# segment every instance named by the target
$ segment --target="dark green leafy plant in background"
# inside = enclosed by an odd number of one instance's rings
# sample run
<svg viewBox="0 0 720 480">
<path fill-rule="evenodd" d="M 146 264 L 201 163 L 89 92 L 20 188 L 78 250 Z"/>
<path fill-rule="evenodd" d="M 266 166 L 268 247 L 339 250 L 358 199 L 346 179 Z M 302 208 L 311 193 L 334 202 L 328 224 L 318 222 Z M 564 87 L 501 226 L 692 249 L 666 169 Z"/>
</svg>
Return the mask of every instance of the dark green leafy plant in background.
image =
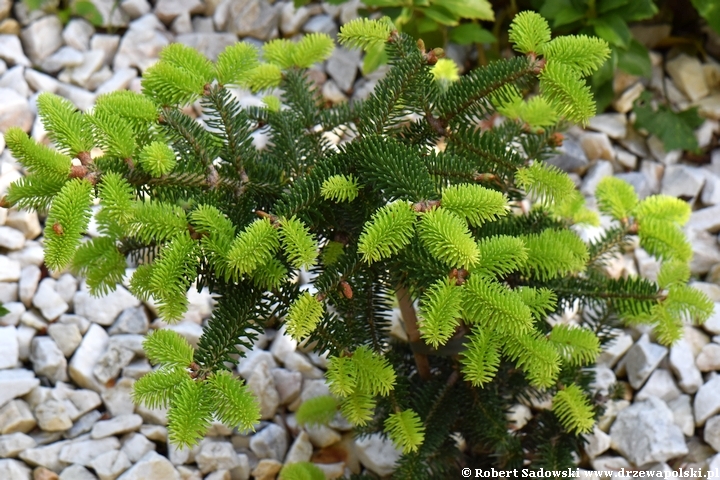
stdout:
<svg viewBox="0 0 720 480">
<path fill-rule="evenodd" d="M 62 0 L 58 2 L 53 2 L 53 0 L 22 0 L 29 10 L 53 9 L 64 25 L 72 18 L 70 17 L 78 17 L 83 18 L 95 26 L 99 27 L 104 25 L 104 20 L 102 15 L 92 1 L 88 0 Z M 119 1 L 115 1 L 114 8 L 119 8 Z"/>
</svg>

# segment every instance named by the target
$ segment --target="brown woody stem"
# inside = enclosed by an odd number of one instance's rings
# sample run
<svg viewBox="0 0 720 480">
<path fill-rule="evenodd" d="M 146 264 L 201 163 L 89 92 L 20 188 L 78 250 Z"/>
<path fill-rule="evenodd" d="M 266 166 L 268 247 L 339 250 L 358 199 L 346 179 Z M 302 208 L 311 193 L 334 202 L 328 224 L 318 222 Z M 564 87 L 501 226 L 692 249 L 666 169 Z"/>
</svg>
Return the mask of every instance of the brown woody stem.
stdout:
<svg viewBox="0 0 720 480">
<path fill-rule="evenodd" d="M 396 287 L 396 295 L 404 322 L 409 341 L 411 345 L 421 341 L 420 333 L 418 329 L 418 322 L 417 315 L 412 303 L 408 290 L 403 286 Z M 419 376 L 424 380 L 429 380 L 431 376 L 429 361 L 426 355 L 414 351 L 414 357 Z"/>
</svg>

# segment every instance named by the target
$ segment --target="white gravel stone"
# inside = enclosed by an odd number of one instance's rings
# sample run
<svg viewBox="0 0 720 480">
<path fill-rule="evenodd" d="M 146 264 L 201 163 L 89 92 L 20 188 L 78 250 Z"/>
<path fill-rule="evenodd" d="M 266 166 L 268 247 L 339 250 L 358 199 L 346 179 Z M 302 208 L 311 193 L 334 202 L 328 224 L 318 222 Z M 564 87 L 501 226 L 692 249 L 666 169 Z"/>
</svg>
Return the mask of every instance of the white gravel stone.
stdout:
<svg viewBox="0 0 720 480">
<path fill-rule="evenodd" d="M 138 430 L 142 424 L 142 417 L 136 414 L 130 414 L 126 415 L 121 415 L 109 420 L 100 421 L 92 428 L 91 435 L 92 439 L 98 439 L 114 435 L 116 435 Z"/>
<path fill-rule="evenodd" d="M 306 426 L 305 429 L 312 444 L 318 448 L 324 448 L 339 442 L 342 438 L 340 434 L 328 426 L 322 425 L 313 425 L 311 426 Z"/>
<path fill-rule="evenodd" d="M 15 457 L 21 452 L 29 448 L 33 448 L 37 445 L 35 441 L 32 437 L 20 432 L 0 436 L 0 458 L 4 458 Z"/>
<path fill-rule="evenodd" d="M 310 18 L 310 10 L 305 6 L 301 6 L 296 9 L 293 3 L 285 3 L 281 11 L 280 24 L 280 29 L 284 36 L 291 36 L 297 34 L 300 30 L 305 22 Z"/>
<path fill-rule="evenodd" d="M 23 43 L 24 51 L 33 62 L 37 64 L 61 47 L 63 43 L 62 36 L 62 24 L 56 15 L 48 15 L 37 20 L 24 29 L 21 34 L 21 39 Z"/>
<path fill-rule="evenodd" d="M 303 430 L 295 439 L 288 452 L 283 463 L 288 464 L 300 462 L 309 462 L 313 452 L 313 446 L 307 432 Z"/>
<path fill-rule="evenodd" d="M 97 361 L 105 350 L 109 339 L 107 332 L 97 324 L 92 324 L 83 338 L 83 340 L 70 361 L 69 368 L 69 375 L 80 387 L 100 392 L 105 388 L 94 378 L 93 369 Z"/>
<path fill-rule="evenodd" d="M 627 332 L 620 332 L 617 336 L 610 341 L 604 348 L 602 352 L 598 355 L 596 363 L 599 366 L 605 366 L 612 368 L 625 353 L 631 348 L 634 342 L 632 338 Z"/>
<path fill-rule="evenodd" d="M 25 68 L 25 79 L 33 90 L 37 92 L 45 92 L 56 93 L 58 86 L 58 82 L 55 78 L 38 71 L 30 68 Z"/>
<path fill-rule="evenodd" d="M 108 331 L 111 335 L 124 333 L 135 334 L 143 334 L 147 333 L 149 326 L 149 318 L 143 305 L 123 310 Z"/>
<path fill-rule="evenodd" d="M 306 33 L 324 33 L 334 37 L 338 34 L 338 28 L 333 18 L 329 15 L 322 14 L 313 16 L 303 25 L 303 31 Z"/>
<path fill-rule="evenodd" d="M 163 47 L 170 43 L 169 39 L 161 22 L 153 14 L 147 14 L 130 23 L 130 27 L 121 40 L 114 61 L 114 70 L 131 67 L 138 67 L 142 73 L 157 61 L 159 54 Z"/>
<path fill-rule="evenodd" d="M 62 297 L 56 292 L 55 288 L 56 280 L 50 278 L 46 278 L 41 281 L 33 298 L 33 305 L 40 310 L 44 318 L 51 321 L 56 319 L 62 314 L 68 311 L 69 307 L 68 303 L 64 301 Z"/>
<path fill-rule="evenodd" d="M 0 303 L 5 303 L 14 302 L 18 300 L 18 287 L 17 283 L 0 282 Z"/>
<path fill-rule="evenodd" d="M 69 391 L 67 396 L 77 409 L 80 415 L 86 413 L 100 406 L 102 402 L 98 393 L 91 390 L 83 389 Z"/>
<path fill-rule="evenodd" d="M 82 63 L 73 69 L 70 77 L 72 82 L 84 88 L 88 88 L 88 84 L 90 77 L 104 65 L 105 52 L 98 50 L 90 50 L 84 54 Z"/>
<path fill-rule="evenodd" d="M 23 433 L 28 433 L 35 427 L 37 423 L 27 403 L 20 399 L 16 399 L 9 402 L 0 409 L 0 434 Z"/>
<path fill-rule="evenodd" d="M 685 393 L 694 394 L 703 383 L 702 376 L 695 363 L 695 355 L 689 343 L 683 338 L 671 346 L 669 358 L 670 367 L 673 372 L 678 378 L 678 385 Z"/>
<path fill-rule="evenodd" d="M 690 100 L 694 102 L 705 97 L 710 93 L 703 74 L 702 66 L 697 58 L 682 54 L 666 63 L 666 69 L 676 86 L 686 94 Z"/>
<path fill-rule="evenodd" d="M 89 432 L 97 421 L 99 421 L 102 416 L 102 414 L 96 410 L 93 410 L 79 417 L 73 424 L 73 425 L 70 429 L 63 433 L 63 436 L 68 439 L 74 439 Z"/>
<path fill-rule="evenodd" d="M 715 451 L 720 451 L 720 414 L 712 417 L 707 420 L 705 425 L 703 438 L 705 442 L 711 446 Z"/>
<path fill-rule="evenodd" d="M 690 219 L 686 225 L 687 229 L 701 230 L 716 233 L 720 230 L 720 221 L 717 216 L 720 216 L 720 205 L 709 207 L 697 210 L 691 213 Z"/>
<path fill-rule="evenodd" d="M 701 195 L 701 202 L 705 205 L 713 206 L 720 204 L 720 177 L 714 173 L 707 170 L 703 170 L 705 177 L 705 183 Z"/>
<path fill-rule="evenodd" d="M 115 437 L 110 437 L 98 440 L 87 439 L 74 441 L 64 446 L 59 455 L 60 460 L 72 464 L 77 464 L 89 467 L 94 459 L 100 455 L 111 450 L 118 450 L 120 447 L 120 441 Z"/>
<path fill-rule="evenodd" d="M 26 98 L 13 89 L 9 88 L 0 88 L 0 133 L 3 133 L 11 127 L 20 127 L 24 132 L 29 132 L 34 119 L 34 115 L 28 104 Z"/>
<path fill-rule="evenodd" d="M 68 413 L 64 403 L 57 400 L 50 399 L 35 408 L 34 413 L 40 428 L 47 432 L 65 431 L 72 427 L 73 423 Z"/>
<path fill-rule="evenodd" d="M 640 97 L 645 88 L 642 83 L 638 82 L 626 89 L 612 104 L 616 111 L 622 113 L 627 113 L 631 110 L 636 99 Z"/>
<path fill-rule="evenodd" d="M 21 361 L 25 361 L 29 360 L 31 343 L 32 340 L 37 333 L 35 329 L 24 325 L 20 325 L 17 329 L 17 334 L 19 354 L 19 358 Z"/>
<path fill-rule="evenodd" d="M 26 266 L 33 265 L 38 266 L 43 264 L 44 260 L 44 253 L 42 248 L 38 242 L 34 241 L 28 241 L 23 249 L 19 251 L 9 252 L 7 256 L 11 259 L 19 262 L 22 269 Z"/>
<path fill-rule="evenodd" d="M 103 19 L 103 25 L 106 27 L 127 27 L 129 18 L 124 10 L 118 7 L 116 0 L 92 0 L 99 13 Z"/>
<path fill-rule="evenodd" d="M 703 425 L 708 418 L 720 412 L 720 376 L 715 376 L 701 386 L 695 396 L 693 405 L 695 418 L 695 424 L 699 427 Z"/>
<path fill-rule="evenodd" d="M 59 453 L 66 444 L 70 443 L 67 441 L 59 441 L 48 445 L 39 446 L 35 448 L 27 449 L 19 454 L 19 458 L 32 466 L 41 466 L 49 469 L 57 473 L 63 470 L 68 464 L 59 460 Z"/>
<path fill-rule="evenodd" d="M 666 166 L 661 189 L 662 194 L 678 197 L 695 198 L 698 196 L 704 184 L 705 178 L 700 168 L 679 164 Z"/>
<path fill-rule="evenodd" d="M 720 369 L 720 345 L 714 343 L 710 343 L 705 345 L 695 360 L 698 368 L 701 372 L 715 371 Z"/>
<path fill-rule="evenodd" d="M 594 374 L 594 379 L 590 386 L 590 388 L 593 394 L 599 393 L 604 396 L 608 395 L 615 384 L 617 379 L 613 371 L 609 367 L 601 366 L 596 366 L 591 368 Z"/>
<path fill-rule="evenodd" d="M 90 327 L 90 321 L 86 318 L 79 315 L 69 314 L 66 313 L 65 315 L 60 315 L 60 318 L 58 318 L 58 323 L 69 325 L 73 325 L 77 326 L 81 334 L 85 335 Z"/>
<path fill-rule="evenodd" d="M 258 399 L 260 405 L 261 419 L 269 419 L 273 418 L 280 403 L 279 395 L 275 387 L 274 381 L 267 363 L 261 362 L 251 375 L 247 382 L 247 386 L 255 395 Z"/>
<path fill-rule="evenodd" d="M 25 241 L 25 237 L 22 232 L 10 227 L 4 226 L 0 226 L 0 247 L 12 250 L 18 250 L 24 247 Z"/>
<path fill-rule="evenodd" d="M 4 406 L 7 402 L 27 393 L 39 384 L 39 380 L 35 376 L 34 372 L 24 369 L 10 369 L 8 370 L 0 370 L 0 406 Z"/>
<path fill-rule="evenodd" d="M 240 465 L 239 455 L 235 451 L 231 443 L 224 441 L 206 441 L 201 446 L 198 453 L 195 455 L 195 459 L 201 472 L 205 474 L 214 471 L 223 469 L 230 470 Z"/>
<path fill-rule="evenodd" d="M 695 428 L 695 424 L 693 415 L 693 411 L 691 403 L 691 396 L 683 394 L 677 398 L 667 403 L 673 413 L 674 423 L 679 427 L 685 436 L 690 437 L 694 434 Z"/>
<path fill-rule="evenodd" d="M 13 459 L 2 459 L 0 462 L 0 478 L 16 480 L 31 480 L 31 470 L 21 462 Z"/>
<path fill-rule="evenodd" d="M 42 232 L 37 213 L 36 211 L 19 210 L 12 208 L 8 210 L 8 212 L 5 225 L 21 231 L 25 235 L 26 239 L 31 240 L 39 236 Z M 32 246 L 28 241 L 25 246 Z M 39 247 L 38 243 L 33 245 Z"/>
<path fill-rule="evenodd" d="M 84 284 L 79 292 L 76 293 L 74 299 L 75 313 L 82 316 L 99 325 L 107 326 L 111 325 L 116 318 L 125 308 L 140 306 L 140 301 L 129 293 L 124 287 L 118 285 L 115 291 L 103 296 L 97 297 L 92 296 Z"/>
<path fill-rule="evenodd" d="M 582 147 L 589 161 L 592 162 L 599 159 L 604 160 L 611 161 L 615 159 L 615 153 L 613 147 L 607 134 L 601 132 L 597 133 L 591 132 L 585 132 L 579 139 L 581 147 Z"/>
<path fill-rule="evenodd" d="M 170 462 L 164 457 L 158 454 L 154 451 L 150 451 L 144 456 L 134 465 L 120 476 L 117 480 L 146 480 L 150 479 L 157 480 L 181 480 L 180 475 Z"/>
<path fill-rule="evenodd" d="M 151 451 L 155 451 L 156 445 L 145 437 L 145 436 L 139 433 L 129 433 L 122 440 L 122 447 L 121 449 L 132 463 L 136 463 L 146 454 Z"/>
<path fill-rule="evenodd" d="M 249 379 L 254 370 L 258 368 L 261 363 L 265 363 L 271 369 L 278 366 L 272 354 L 267 351 L 259 349 L 253 349 L 247 353 L 246 357 L 241 360 L 238 365 L 238 371 L 243 378 Z"/>
<path fill-rule="evenodd" d="M 72 18 L 67 24 L 62 34 L 65 44 L 80 51 L 85 51 L 89 49 L 90 39 L 95 32 L 93 25 L 86 20 L 81 18 Z"/>
<path fill-rule="evenodd" d="M 714 266 L 720 263 L 720 249 L 718 246 L 718 242 L 716 237 L 705 231 L 685 228 L 686 236 L 692 247 L 693 256 L 690 265 L 691 274 L 696 275 L 703 275 L 708 272 Z"/>
<path fill-rule="evenodd" d="M 205 7 L 200 0 L 158 0 L 155 6 L 154 14 L 156 15 L 158 19 L 167 25 L 169 25 L 175 18 L 184 13 L 197 14 L 203 12 Z"/>
<path fill-rule="evenodd" d="M 10 65 L 14 65 L 31 66 L 31 62 L 23 52 L 22 45 L 18 36 L 7 34 L 0 34 L 0 59 L 6 62 Z"/>
<path fill-rule="evenodd" d="M 667 369 L 657 368 L 651 375 L 641 390 L 635 395 L 634 400 L 639 401 L 645 400 L 651 396 L 656 397 L 668 402 L 679 397 L 681 393 L 675 383 L 671 373 Z"/>
<path fill-rule="evenodd" d="M 391 440 L 383 438 L 380 434 L 376 433 L 369 436 L 358 439 L 355 442 L 357 455 L 360 461 L 367 469 L 382 477 L 389 475 L 394 471 L 395 465 L 400 457 L 401 453 L 393 444 Z"/>
<path fill-rule="evenodd" d="M 170 30 L 176 35 L 188 34 L 193 32 L 193 28 L 192 21 L 188 12 L 183 12 L 175 17 L 170 26 Z"/>
<path fill-rule="evenodd" d="M 15 326 L 2 326 L 0 329 L 0 369 L 13 368 L 17 366 L 19 359 L 19 347 L 17 337 L 17 331 Z"/>
<path fill-rule="evenodd" d="M 106 351 L 101 355 L 93 369 L 94 376 L 102 383 L 105 384 L 110 380 L 115 378 L 119 375 L 122 368 L 129 364 L 135 356 L 134 352 L 124 348 L 113 345 L 109 345 Z"/>
<path fill-rule="evenodd" d="M 327 60 L 326 69 L 327 74 L 334 80 L 339 89 L 347 93 L 352 88 L 355 81 L 358 69 L 358 65 L 360 61 L 361 51 L 356 49 L 350 50 L 338 46 L 333 52 L 330 58 Z"/>
<path fill-rule="evenodd" d="M 279 21 L 282 4 L 271 5 L 266 2 L 259 0 L 224 1 L 216 8 L 214 19 L 217 30 L 224 30 L 242 37 L 250 36 L 259 40 L 268 40 L 278 36 Z"/>
<path fill-rule="evenodd" d="M 67 361 L 63 353 L 52 338 L 48 336 L 39 336 L 32 339 L 30 358 L 33 364 L 34 370 L 37 375 L 46 377 L 54 384 L 59 381 L 67 381 Z"/>
<path fill-rule="evenodd" d="M 583 185 L 581 189 L 582 193 L 586 195 L 594 195 L 597 186 L 603 178 L 613 175 L 613 167 L 611 161 L 602 160 L 598 160 L 593 166 L 589 168 L 587 173 L 583 181 Z"/>
<path fill-rule="evenodd" d="M 282 462 L 288 448 L 288 443 L 287 432 L 281 427 L 274 423 L 270 423 L 264 428 L 250 438 L 250 448 L 255 455 L 260 459 L 267 458 L 271 458 Z"/>
<path fill-rule="evenodd" d="M 64 46 L 42 61 L 41 67 L 46 72 L 52 74 L 56 74 L 64 69 L 75 67 L 80 65 L 83 63 L 84 57 L 83 52 L 75 48 L 68 46 Z M 56 90 L 59 85 L 56 80 Z"/>
<path fill-rule="evenodd" d="M 98 476 L 100 480 L 114 480 L 125 471 L 132 466 L 132 464 L 124 452 L 115 450 L 105 452 L 98 456 L 92 461 L 91 466 Z"/>
<path fill-rule="evenodd" d="M 30 97 L 30 89 L 24 77 L 25 66 L 17 66 L 13 67 L 5 72 L 0 79 L 0 88 L 8 88 L 13 89 L 23 97 L 26 98 Z"/>
<path fill-rule="evenodd" d="M 103 64 L 107 66 L 112 66 L 114 58 L 119 46 L 121 38 L 119 35 L 97 33 L 91 38 L 90 45 L 90 50 L 97 50 L 105 52 Z"/>
<path fill-rule="evenodd" d="M 664 462 L 672 458 L 689 453 L 681 429 L 674 424 L 673 413 L 663 401 L 655 397 L 649 397 L 648 399 L 634 404 L 619 413 L 610 431 L 612 448 L 636 465 L 642 465 L 652 462 Z"/>
<path fill-rule="evenodd" d="M 650 342 L 646 333 L 639 339 L 627 353 L 623 359 L 627 373 L 629 382 L 633 388 L 639 389 L 667 354 L 668 349 L 662 346 Z"/>
<path fill-rule="evenodd" d="M 72 465 L 62 470 L 58 480 L 97 480 L 97 477 L 91 473 L 84 467 L 80 465 Z"/>
<path fill-rule="evenodd" d="M 106 409 L 112 416 L 116 416 L 135 413 L 135 405 L 132 399 L 132 393 L 134 384 L 134 380 L 129 378 L 122 378 L 117 381 L 113 387 L 108 389 L 102 393 L 101 397 Z"/>
<path fill-rule="evenodd" d="M 291 372 L 282 368 L 272 368 L 271 373 L 274 381 L 274 385 L 279 397 L 280 405 L 285 405 L 294 401 L 299 396 L 302 386 L 303 378 L 301 372 Z"/>
<path fill-rule="evenodd" d="M 8 312 L 4 316 L 0 317 L 0 326 L 15 326 L 19 323 L 20 319 L 26 310 L 25 306 L 21 303 L 17 302 L 9 302 L 2 305 Z"/>
<path fill-rule="evenodd" d="M 40 269 L 34 265 L 29 265 L 22 268 L 18 284 L 19 285 L 18 292 L 19 298 L 25 306 L 29 307 L 31 305 L 33 297 L 37 289 L 41 274 Z"/>
<path fill-rule="evenodd" d="M 689 285 L 695 289 L 699 290 L 705 294 L 711 301 L 716 302 L 720 302 L 720 285 L 715 284 L 715 283 L 699 281 L 690 281 Z"/>
<path fill-rule="evenodd" d="M 53 323 L 48 328 L 48 334 L 55 342 L 65 357 L 71 357 L 82 341 L 82 336 L 79 329 L 76 325 L 72 324 Z"/>
<path fill-rule="evenodd" d="M 615 139 L 620 139 L 625 137 L 627 133 L 627 117 L 621 113 L 606 113 L 604 114 L 600 114 L 590 119 L 588 127 L 599 132 L 605 133 L 609 137 Z"/>
<path fill-rule="evenodd" d="M 137 70 L 133 68 L 120 68 L 115 70 L 110 78 L 102 83 L 95 91 L 98 95 L 115 91 L 127 89 L 130 84 L 137 76 Z"/>
<path fill-rule="evenodd" d="M 606 452 L 610 448 L 611 442 L 611 437 L 596 426 L 595 426 L 592 433 L 583 435 L 587 442 L 584 447 L 584 449 L 590 459 L 591 460 Z"/>
<path fill-rule="evenodd" d="M 22 314 L 20 321 L 22 325 L 34 328 L 38 331 L 41 331 L 46 329 L 48 325 L 47 321 L 43 319 L 40 315 L 38 315 L 34 309 L 31 309 Z"/>
<path fill-rule="evenodd" d="M 144 15 L 152 10 L 152 6 L 148 2 L 147 0 L 123 0 L 120 3 L 120 7 L 133 20 Z"/>
<path fill-rule="evenodd" d="M 122 370 L 121 376 L 131 379 L 139 379 L 144 375 L 152 371 L 152 368 L 150 364 L 147 359 L 139 359 L 132 362 L 128 365 Z"/>
</svg>

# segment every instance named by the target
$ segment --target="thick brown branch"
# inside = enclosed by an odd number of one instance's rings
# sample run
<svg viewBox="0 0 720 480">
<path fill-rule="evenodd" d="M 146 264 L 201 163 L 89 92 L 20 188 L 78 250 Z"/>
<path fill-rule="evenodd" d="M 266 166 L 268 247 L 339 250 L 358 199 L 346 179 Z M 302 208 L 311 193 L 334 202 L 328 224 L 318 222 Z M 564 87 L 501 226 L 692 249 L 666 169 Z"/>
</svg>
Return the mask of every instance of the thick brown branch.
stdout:
<svg viewBox="0 0 720 480">
<path fill-rule="evenodd" d="M 396 288 L 396 295 L 404 322 L 409 341 L 411 345 L 421 341 L 420 333 L 418 327 L 418 318 L 408 291 L 403 285 Z M 431 376 L 429 361 L 426 355 L 414 351 L 415 361 L 419 376 L 424 380 L 429 380 Z"/>
</svg>

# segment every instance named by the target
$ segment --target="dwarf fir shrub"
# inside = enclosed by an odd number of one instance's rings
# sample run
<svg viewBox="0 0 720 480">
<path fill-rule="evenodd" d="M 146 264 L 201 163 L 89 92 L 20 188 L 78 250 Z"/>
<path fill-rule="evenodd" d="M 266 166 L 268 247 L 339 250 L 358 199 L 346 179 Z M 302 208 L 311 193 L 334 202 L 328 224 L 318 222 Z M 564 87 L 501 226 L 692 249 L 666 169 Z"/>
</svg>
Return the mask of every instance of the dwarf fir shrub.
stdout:
<svg viewBox="0 0 720 480">
<path fill-rule="evenodd" d="M 689 206 L 673 197 L 653 196 L 640 202 L 630 186 L 614 178 L 604 179 L 597 188 L 597 206 L 613 222 L 601 237 L 586 243 L 574 232 L 573 224 L 598 222 L 567 175 L 542 161 L 563 138 L 556 130 L 563 121 L 586 123 L 596 110 L 584 78 L 598 68 L 609 54 L 605 42 L 583 36 L 551 38 L 546 22 L 534 12 L 516 16 L 509 36 L 521 54 L 453 79 L 438 50 L 429 51 L 385 21 L 355 20 L 344 27 L 337 39 L 347 47 L 368 49 L 383 43 L 393 66 L 368 99 L 327 109 L 303 69 L 328 57 L 334 44 L 326 35 L 308 35 L 302 41 L 273 40 L 259 52 L 245 42 L 228 47 L 213 64 L 193 49 L 177 44 L 169 45 L 143 79 L 143 94 L 122 91 L 99 96 L 92 112 L 81 114 L 67 101 L 47 93 L 38 98 L 38 109 L 55 147 L 38 144 L 18 129 L 8 131 L 5 140 L 28 174 L 10 188 L 4 204 L 49 211 L 45 228 L 46 262 L 51 269 L 71 268 L 85 277 L 94 294 L 108 292 L 124 277 L 128 260 L 137 266 L 129 283 L 135 296 L 153 300 L 165 322 L 184 318 L 187 289 L 209 287 L 218 303 L 196 349 L 172 331 L 155 331 L 144 341 L 148 358 L 159 367 L 135 383 L 135 399 L 151 407 L 168 407 L 171 442 L 188 447 L 202 438 L 213 417 L 240 430 L 252 429 L 261 415 L 254 397 L 232 371 L 243 346 L 250 347 L 260 329 L 281 326 L 308 349 L 329 356 L 327 377 L 332 395 L 307 401 L 297 414 L 301 424 L 327 423 L 339 410 L 362 434 L 382 430 L 404 453 L 395 473 L 400 478 L 456 478 L 459 466 L 557 468 L 571 465 L 581 433 L 590 431 L 603 399 L 589 397 L 587 366 L 593 363 L 612 318 L 653 325 L 660 340 L 668 344 L 679 338 L 684 320 L 705 320 L 713 306 L 701 293 L 688 287 L 690 248 L 679 227 L 688 219 Z M 663 261 L 657 283 L 636 277 L 611 279 L 603 267 L 636 235 L 646 250 Z M 505 416 L 511 406 L 550 396 L 553 409 L 539 411 L 522 429 L 511 431 Z M 241 108 L 230 87 L 272 91 L 262 107 Z M 394 304 L 401 310 L 409 342 L 394 342 L 388 333 Z M 548 316 L 579 304 L 583 325 L 547 322 Z M 84 242 L 94 201 L 100 235 Z M 183 113 L 182 108 L 198 100 L 204 112 L 199 121 Z M 301 268 L 311 271 L 313 289 L 301 290 L 297 279 Z M 259 151 L 252 144 L 256 131 L 269 135 L 267 147 Z"/>
</svg>

